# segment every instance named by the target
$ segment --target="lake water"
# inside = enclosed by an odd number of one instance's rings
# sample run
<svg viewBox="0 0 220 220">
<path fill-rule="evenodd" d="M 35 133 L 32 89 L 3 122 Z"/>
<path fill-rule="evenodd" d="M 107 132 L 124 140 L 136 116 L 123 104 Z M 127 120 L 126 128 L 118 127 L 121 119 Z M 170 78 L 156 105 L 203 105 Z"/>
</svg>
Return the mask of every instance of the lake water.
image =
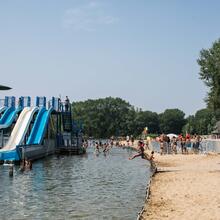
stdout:
<svg viewBox="0 0 220 220">
<path fill-rule="evenodd" d="M 139 158 L 129 161 L 128 158 L 135 151 L 113 148 L 110 153 L 105 156 L 102 153 L 96 156 L 93 148 L 89 148 L 86 155 L 80 156 L 53 156 L 34 162 L 32 171 L 26 171 L 22 174 L 18 169 L 20 168 L 15 166 L 14 177 L 9 177 L 8 173 L 9 167 L 0 165 L 0 179 L 1 183 L 0 192 L 1 197 L 0 202 L 0 219 L 70 219 L 89 220 L 108 219 L 133 220 L 137 218 L 138 213 L 141 209 L 144 203 L 146 187 L 148 181 L 150 177 L 150 170 L 149 163 L 145 160 Z"/>
</svg>

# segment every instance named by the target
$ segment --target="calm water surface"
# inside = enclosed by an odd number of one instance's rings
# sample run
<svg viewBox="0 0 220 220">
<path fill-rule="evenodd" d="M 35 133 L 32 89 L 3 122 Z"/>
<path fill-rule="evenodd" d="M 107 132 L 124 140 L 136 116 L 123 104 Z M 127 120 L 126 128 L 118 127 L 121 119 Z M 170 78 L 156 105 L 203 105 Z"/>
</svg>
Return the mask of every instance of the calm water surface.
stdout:
<svg viewBox="0 0 220 220">
<path fill-rule="evenodd" d="M 136 218 L 144 202 L 146 186 L 150 176 L 150 171 L 148 162 L 139 158 L 129 161 L 128 158 L 134 151 L 113 148 L 110 153 L 105 156 L 102 153 L 97 156 L 93 153 L 93 148 L 89 148 L 86 155 L 80 156 L 53 156 L 42 160 L 36 161 L 33 165 L 33 170 L 20 173 L 17 166 L 14 172 L 14 177 L 10 178 L 8 174 L 8 166 L 0 166 L 0 179 L 1 183 L 0 192 L 0 219 L 78 219 L 82 220 L 111 219 L 119 219 L 132 220 Z"/>
</svg>

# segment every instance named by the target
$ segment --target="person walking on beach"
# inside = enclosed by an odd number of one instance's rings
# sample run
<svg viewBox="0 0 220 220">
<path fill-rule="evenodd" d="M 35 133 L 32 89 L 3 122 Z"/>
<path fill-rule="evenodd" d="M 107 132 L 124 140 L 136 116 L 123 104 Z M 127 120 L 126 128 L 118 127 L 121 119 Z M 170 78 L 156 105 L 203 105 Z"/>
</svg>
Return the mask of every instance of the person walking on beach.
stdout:
<svg viewBox="0 0 220 220">
<path fill-rule="evenodd" d="M 190 137 L 189 139 L 186 135 L 185 149 L 185 153 L 188 154 L 188 149 L 192 148 L 191 147 L 191 142 Z"/>
<path fill-rule="evenodd" d="M 171 145 L 172 153 L 177 154 L 177 139 L 174 135 L 173 138 L 171 140 Z"/>
<path fill-rule="evenodd" d="M 199 151 L 201 139 L 202 138 L 198 135 L 196 135 L 195 140 L 195 153 L 198 153 Z"/>
<path fill-rule="evenodd" d="M 171 141 L 169 136 L 167 136 L 167 142 L 166 140 L 167 144 L 167 154 L 170 154 L 171 150 Z"/>
<path fill-rule="evenodd" d="M 182 136 L 181 143 L 181 150 L 182 154 L 185 154 L 186 152 L 186 139 L 183 137 Z"/>
</svg>

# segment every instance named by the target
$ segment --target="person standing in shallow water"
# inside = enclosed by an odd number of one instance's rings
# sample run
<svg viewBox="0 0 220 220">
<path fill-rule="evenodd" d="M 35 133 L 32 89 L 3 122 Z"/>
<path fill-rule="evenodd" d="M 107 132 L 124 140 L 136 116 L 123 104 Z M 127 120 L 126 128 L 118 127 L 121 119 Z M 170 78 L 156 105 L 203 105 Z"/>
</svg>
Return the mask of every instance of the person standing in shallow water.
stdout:
<svg viewBox="0 0 220 220">
<path fill-rule="evenodd" d="M 9 176 L 12 177 L 13 177 L 13 163 L 9 168 Z"/>
<path fill-rule="evenodd" d="M 100 153 L 99 148 L 99 143 L 97 141 L 95 144 L 96 153 Z"/>
</svg>

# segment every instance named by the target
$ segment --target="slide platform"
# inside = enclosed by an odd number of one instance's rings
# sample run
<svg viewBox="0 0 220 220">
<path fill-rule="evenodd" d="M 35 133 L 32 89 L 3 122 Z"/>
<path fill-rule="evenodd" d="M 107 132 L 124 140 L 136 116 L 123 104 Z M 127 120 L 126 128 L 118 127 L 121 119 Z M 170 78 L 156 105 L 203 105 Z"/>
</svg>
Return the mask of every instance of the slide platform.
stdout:
<svg viewBox="0 0 220 220">
<path fill-rule="evenodd" d="M 0 160 L 19 160 L 19 156 L 16 149 L 17 146 L 22 144 L 24 140 L 26 134 L 28 130 L 30 124 L 34 115 L 38 110 L 38 107 L 25 107 L 19 116 L 19 117 L 17 121 L 9 139 L 7 143 L 0 151 Z"/>
</svg>

